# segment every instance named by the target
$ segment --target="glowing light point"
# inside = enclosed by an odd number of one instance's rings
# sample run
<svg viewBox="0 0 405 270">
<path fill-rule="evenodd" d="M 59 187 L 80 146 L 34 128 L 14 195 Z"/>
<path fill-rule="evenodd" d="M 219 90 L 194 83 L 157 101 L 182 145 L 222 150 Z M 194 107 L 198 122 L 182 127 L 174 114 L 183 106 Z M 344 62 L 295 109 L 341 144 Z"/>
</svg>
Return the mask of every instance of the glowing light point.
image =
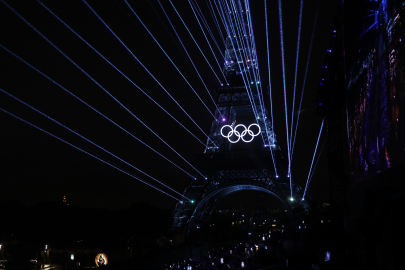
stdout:
<svg viewBox="0 0 405 270">
<path fill-rule="evenodd" d="M 222 118 L 222 122 L 225 122 L 227 120 L 224 118 Z"/>
<path fill-rule="evenodd" d="M 279 178 L 278 174 L 277 176 L 276 174 L 276 178 Z"/>
<path fill-rule="evenodd" d="M 251 84 L 255 83 L 253 82 L 252 80 Z"/>
<path fill-rule="evenodd" d="M 294 198 L 292 197 L 289 199 L 292 201 L 294 201 Z"/>
<path fill-rule="evenodd" d="M 306 199 L 302 198 L 302 202 L 303 201 Z"/>
<path fill-rule="evenodd" d="M 205 177 L 205 180 L 207 180 L 207 177 Z"/>
<path fill-rule="evenodd" d="M 257 81 L 257 84 L 260 84 L 260 81 Z"/>
<path fill-rule="evenodd" d="M 220 85 L 223 86 L 223 84 Z"/>
<path fill-rule="evenodd" d="M 194 200 L 189 201 L 193 204 L 194 202 Z"/>
</svg>

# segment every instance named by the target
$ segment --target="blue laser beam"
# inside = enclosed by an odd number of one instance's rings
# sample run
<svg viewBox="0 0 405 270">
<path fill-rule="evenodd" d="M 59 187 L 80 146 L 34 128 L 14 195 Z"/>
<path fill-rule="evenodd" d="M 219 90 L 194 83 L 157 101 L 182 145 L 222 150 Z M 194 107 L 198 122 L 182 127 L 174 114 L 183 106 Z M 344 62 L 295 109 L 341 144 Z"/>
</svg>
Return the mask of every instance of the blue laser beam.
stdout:
<svg viewBox="0 0 405 270">
<path fill-rule="evenodd" d="M 315 33 L 315 28 L 319 10 L 320 0 L 318 0 L 318 3 L 316 11 L 314 23 L 312 31 L 311 39 L 310 44 L 308 55 L 305 72 L 303 84 L 302 91 L 300 99 L 300 103 L 298 111 L 299 112 L 301 111 L 301 107 L 303 98 L 306 81 L 307 74 L 308 70 L 309 62 L 312 49 L 313 40 Z M 294 133 L 294 137 L 291 149 L 291 158 L 293 155 L 294 149 L 298 127 L 299 120 L 300 116 L 300 112 L 299 114 L 298 112 L 296 125 Z"/>
<path fill-rule="evenodd" d="M 304 191 L 303 198 L 305 197 L 309 183 L 309 179 L 311 174 L 313 164 L 316 154 L 319 142 L 321 136 L 324 123 L 324 120 L 322 120 L 322 122 L 320 130 L 317 141 L 313 157 L 311 164 L 311 165 L 308 176 L 306 186 Z"/>
<path fill-rule="evenodd" d="M 205 55 L 202 51 L 200 47 L 196 41 L 188 28 L 177 10 L 171 1 L 172 0 L 169 0 L 169 1 L 174 9 L 176 13 L 182 22 L 188 32 L 192 38 L 194 42 L 203 56 L 207 63 L 218 80 L 221 85 L 222 85 L 222 83 L 218 76 L 212 67 Z"/>
<path fill-rule="evenodd" d="M 309 183 L 308 185 L 310 184 L 312 179 L 317 166 L 319 160 L 325 144 L 326 144 L 326 139 L 325 139 L 320 151 L 319 152 L 317 159 L 311 173 L 311 175 L 309 179 Z"/>
<path fill-rule="evenodd" d="M 224 45 L 226 45 L 225 39 L 220 26 L 214 9 L 211 3 L 211 1 L 207 0 L 209 1 L 205 1 L 208 3 L 208 8 L 211 14 L 211 16 L 214 20 L 215 23 L 218 31 L 222 40 Z"/>
<path fill-rule="evenodd" d="M 178 39 L 186 53 L 189 58 L 189 59 L 198 75 L 201 81 L 204 86 L 217 110 L 219 110 L 218 109 L 217 105 L 210 92 L 204 81 L 201 76 L 197 69 L 197 68 L 191 58 L 180 37 L 174 27 L 169 17 L 163 7 L 159 0 L 158 1 L 158 2 L 162 9 L 166 17 L 170 24 Z"/>
<path fill-rule="evenodd" d="M 157 154 L 176 167 L 194 179 L 194 176 L 189 173 L 167 158 L 135 136 L 133 134 L 126 130 L 122 127 L 106 116 L 84 101 L 62 86 L 45 74 L 15 54 L 8 49 L 2 45 L 0 43 L 0 47 L 2 48 L 15 57 L 33 69 L 46 78 L 66 92 L 97 113 L 114 125 L 122 130 L 142 144 Z"/>
<path fill-rule="evenodd" d="M 287 104 L 286 90 L 285 73 L 284 51 L 283 34 L 282 15 L 282 11 L 281 0 L 278 0 L 279 8 L 279 18 L 280 36 L 281 46 L 282 66 L 283 85 L 284 91 L 284 100 L 285 110 L 286 130 L 287 143 L 288 157 L 289 164 L 288 167 L 288 175 L 290 179 L 291 198 L 293 198 L 292 189 L 292 182 L 290 170 L 291 166 L 290 150 L 289 143 L 288 121 Z"/>
<path fill-rule="evenodd" d="M 165 141 L 159 136 L 142 121 L 117 99 L 103 87 L 79 66 L 70 58 L 64 53 L 38 30 L 33 26 L 24 18 L 7 4 L 2 0 L 3 3 L 19 17 L 36 32 L 42 37 L 59 52 L 68 60 L 78 68 L 90 79 L 96 84 L 108 95 L 115 101 L 123 108 L 135 118 L 151 132 L 158 138 L 167 146 L 181 158 L 198 173 L 202 176 L 206 177 L 200 172 L 190 163 L 181 155 L 176 151 Z"/>
<path fill-rule="evenodd" d="M 265 7 L 266 35 L 267 50 L 268 68 L 268 73 L 269 87 L 269 91 L 270 107 L 271 113 L 272 133 L 273 139 L 271 142 L 269 141 L 272 157 L 276 175 L 278 175 L 274 159 L 271 143 L 272 145 L 274 141 L 274 126 L 273 111 L 272 98 L 271 85 L 270 66 L 270 57 L 269 46 L 268 27 L 267 8 L 267 0 L 265 0 L 264 3 Z"/>
<path fill-rule="evenodd" d="M 292 153 L 292 148 L 291 150 L 292 145 L 293 131 L 294 113 L 295 103 L 296 83 L 297 79 L 297 74 L 299 55 L 300 39 L 301 31 L 302 15 L 303 5 L 303 1 L 305 0 L 301 0 L 300 5 L 300 13 L 299 20 L 298 33 L 297 44 L 296 59 L 295 72 L 294 85 L 293 96 L 292 115 L 291 123 L 290 147 L 290 152 Z M 292 159 L 292 155 L 291 153 L 291 160 Z M 292 160 L 290 162 L 291 164 Z"/>
<path fill-rule="evenodd" d="M 146 30 L 166 56 L 189 86 L 201 102 L 213 117 L 215 118 L 215 116 L 208 107 L 185 77 L 178 68 L 163 48 L 156 39 L 143 22 L 140 18 L 128 3 L 126 0 L 125 1 L 125 2 L 133 13 L 141 23 Z M 110 31 L 120 42 L 127 50 L 129 50 L 113 31 L 107 25 L 95 11 L 84 1 L 86 4 L 99 19 Z M 133 55 L 132 51 L 131 54 Z"/>
<path fill-rule="evenodd" d="M 87 154 L 96 159 L 120 171 L 137 180 L 161 192 L 166 195 L 171 197 L 176 200 L 180 201 L 180 200 L 160 189 L 151 184 L 144 180 L 133 175 L 102 159 L 82 149 L 72 144 L 41 128 L 21 118 L 2 108 L 0 108 L 0 110 L 9 115 L 14 117 L 23 122 L 57 139 L 69 145 L 82 152 Z"/>
<path fill-rule="evenodd" d="M 225 20 L 225 19 L 222 15 L 215 0 L 213 1 L 216 9 L 218 11 L 219 17 L 221 20 L 221 21 L 226 33 L 229 35 Z M 224 40 L 224 44 L 226 45 L 226 43 Z M 220 6 L 219 0 L 218 1 L 218 2 Z M 210 2 L 209 0 L 207 1 Z"/>
<path fill-rule="evenodd" d="M 91 45 L 68 25 L 62 20 L 53 12 L 41 2 L 39 1 L 38 1 L 41 5 L 63 24 L 72 32 L 79 38 L 95 52 L 101 57 L 117 71 L 129 81 L 133 85 L 145 95 L 161 109 L 175 121 L 181 126 L 196 139 L 202 144 L 205 146 L 205 143 L 203 142 L 190 131 L 173 116 L 167 111 L 158 103 L 150 96 L 144 91 L 127 76 L 119 69 L 114 65 Z M 190 119 L 194 124 L 198 126 L 196 122 L 189 116 L 181 106 L 159 82 L 158 83 L 162 88 L 172 99 L 183 111 Z M 148 73 L 149 71 L 145 68 Z M 204 133 L 207 137 L 209 136 Z M 158 81 L 155 79 L 154 77 L 155 81 Z M 201 127 L 200 130 L 202 130 Z"/>
<path fill-rule="evenodd" d="M 4 90 L 0 88 L 0 92 L 4 93 L 5 94 L 23 104 L 38 113 L 55 123 L 61 126 L 76 135 L 95 146 L 119 160 L 126 164 L 132 168 L 138 171 L 152 179 L 162 185 L 176 193 L 185 198 L 188 199 L 188 198 L 184 196 L 180 193 L 148 174 L 136 167 L 115 155 L 107 150 L 100 146 L 83 136 L 71 129 L 54 119 L 25 102 Z"/>
<path fill-rule="evenodd" d="M 194 8 L 201 21 L 205 27 L 205 28 L 210 35 L 213 41 L 222 57 L 223 60 L 224 58 L 224 56 L 221 49 L 218 44 L 215 37 L 205 18 L 204 15 L 201 10 L 199 6 L 197 1 L 196 0 L 194 4 Z M 192 4 L 192 0 L 190 3 Z"/>
</svg>

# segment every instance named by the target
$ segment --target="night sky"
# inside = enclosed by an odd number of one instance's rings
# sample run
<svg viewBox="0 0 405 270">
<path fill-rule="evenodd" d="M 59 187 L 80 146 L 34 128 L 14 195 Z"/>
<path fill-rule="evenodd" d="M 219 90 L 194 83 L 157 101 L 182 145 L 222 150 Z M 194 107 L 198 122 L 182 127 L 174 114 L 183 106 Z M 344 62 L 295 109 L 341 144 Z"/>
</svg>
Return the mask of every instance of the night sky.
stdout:
<svg viewBox="0 0 405 270">
<path fill-rule="evenodd" d="M 0 200 L 16 199 L 30 207 L 43 200 L 61 200 L 64 193 L 70 204 L 85 207 L 127 208 L 134 202 L 145 200 L 158 207 L 172 208 L 177 201 L 43 132 L 0 110 Z M 181 193 L 190 181 L 189 176 L 166 161 L 11 54 L 0 47 L 0 88 L 30 105 Z M 17 12 L 36 28 L 105 89 L 185 158 L 191 161 L 194 153 L 202 153 L 205 147 L 169 117 L 136 87 L 112 67 L 36 1 L 5 1 Z M 69 91 L 92 106 L 191 174 L 195 171 L 97 85 L 1 2 L 0 13 L 0 44 L 23 59 Z M 95 11 L 204 131 L 208 133 L 213 117 L 179 74 L 124 1 L 88 1 L 89 6 Z M 41 1 L 60 18 L 201 140 L 206 143 L 206 137 L 190 120 L 125 48 L 82 1 Z M 293 161 L 293 173 L 301 185 L 305 184 L 322 119 L 313 112 L 316 106 L 313 101 L 319 82 L 322 64 L 330 41 L 330 32 L 337 9 L 337 1 L 320 1 L 318 17 L 309 66 Z M 172 29 L 157 1 L 127 1 L 209 108 L 214 113 L 215 107 Z M 0 107 L 92 154 L 122 168 L 179 198 L 176 194 L 7 95 L 0 92 Z M 277 1 L 268 1 L 271 77 L 273 96 L 274 126 L 279 145 L 284 153 L 287 147 L 286 138 Z M 283 16 L 285 63 L 289 118 L 291 114 L 300 1 L 283 1 Z M 168 1 L 160 1 L 191 56 L 211 94 L 216 99 L 215 90 L 220 84 L 197 48 Z M 264 5 L 262 0 L 250 0 L 262 85 L 268 85 L 268 78 Z M 304 4 L 297 86 L 297 103 L 301 94 L 315 14 L 318 1 L 306 0 Z M 215 71 L 222 80 L 222 75 L 187 1 L 172 1 Z M 327 163 L 325 147 L 307 194 L 320 202 L 329 201 Z M 224 54 L 224 46 L 209 12 L 206 0 L 198 2 Z M 222 69 L 223 61 L 216 46 L 212 44 Z M 266 93 L 265 99 L 269 109 L 269 98 Z"/>
</svg>

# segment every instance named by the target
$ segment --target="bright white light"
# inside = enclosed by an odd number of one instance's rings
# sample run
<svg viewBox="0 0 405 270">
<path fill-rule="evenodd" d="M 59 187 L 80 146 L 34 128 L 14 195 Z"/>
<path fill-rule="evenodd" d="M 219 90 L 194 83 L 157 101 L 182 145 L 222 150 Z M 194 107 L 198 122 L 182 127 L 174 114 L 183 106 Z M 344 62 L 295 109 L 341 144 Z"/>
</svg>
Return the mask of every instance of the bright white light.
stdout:
<svg viewBox="0 0 405 270">
<path fill-rule="evenodd" d="M 292 197 L 289 199 L 292 201 L 294 201 L 294 198 Z"/>
<path fill-rule="evenodd" d="M 73 259 L 74 261 L 74 254 L 72 253 L 70 257 L 72 261 Z"/>
<path fill-rule="evenodd" d="M 251 124 L 247 129 L 246 126 L 242 124 L 238 124 L 234 129 L 231 125 L 224 125 L 221 129 L 221 135 L 226 138 L 228 138 L 228 141 L 232 143 L 236 143 L 242 138 L 243 141 L 247 143 L 251 142 L 254 138 L 254 137 L 259 135 L 261 131 L 260 126 L 256 124 Z M 253 126 L 257 126 L 259 130 L 256 134 L 252 133 L 254 132 L 249 129 Z M 231 129 L 228 133 L 228 135 L 224 135 L 223 133 L 223 129 L 226 127 L 227 127 Z M 229 138 L 234 134 L 239 138 L 237 140 L 233 141 Z M 250 135 L 252 138 L 249 140 L 245 140 L 244 137 L 246 134 Z M 245 130 L 240 133 L 237 129 L 238 127 L 243 127 L 244 129 Z"/>
<path fill-rule="evenodd" d="M 47 249 L 47 247 L 49 246 L 45 245 L 45 249 Z"/>
</svg>

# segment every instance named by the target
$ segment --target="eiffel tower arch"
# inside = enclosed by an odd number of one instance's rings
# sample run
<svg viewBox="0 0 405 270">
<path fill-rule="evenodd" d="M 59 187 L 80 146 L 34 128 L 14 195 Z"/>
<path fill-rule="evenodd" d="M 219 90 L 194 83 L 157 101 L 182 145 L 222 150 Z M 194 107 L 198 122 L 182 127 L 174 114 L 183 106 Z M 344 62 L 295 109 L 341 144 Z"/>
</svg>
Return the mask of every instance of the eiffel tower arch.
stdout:
<svg viewBox="0 0 405 270">
<path fill-rule="evenodd" d="M 204 153 L 195 155 L 194 166 L 206 177 L 196 176 L 184 190 L 183 195 L 191 200 L 178 202 L 173 212 L 173 230 L 181 230 L 185 231 L 203 226 L 221 199 L 232 193 L 249 190 L 253 190 L 267 193 L 281 201 L 289 211 L 298 205 L 303 206 L 303 201 L 291 201 L 291 188 L 295 197 L 302 197 L 303 191 L 291 174 L 290 178 L 283 162 L 287 160 L 286 154 L 284 159 L 272 128 L 270 117 L 264 104 L 262 85 L 253 79 L 258 72 L 257 58 L 254 45 L 244 45 L 238 42 L 238 37 L 229 35 L 226 40 L 224 73 L 229 84 L 216 90 L 218 98 L 217 103 L 216 118 L 212 123 L 209 135 Z M 243 126 L 236 127 L 240 124 L 246 127 L 254 124 L 251 133 L 245 131 L 245 138 L 230 131 L 235 128 L 240 131 L 239 135 L 243 135 Z M 249 33 L 247 23 L 245 33 Z"/>
</svg>

